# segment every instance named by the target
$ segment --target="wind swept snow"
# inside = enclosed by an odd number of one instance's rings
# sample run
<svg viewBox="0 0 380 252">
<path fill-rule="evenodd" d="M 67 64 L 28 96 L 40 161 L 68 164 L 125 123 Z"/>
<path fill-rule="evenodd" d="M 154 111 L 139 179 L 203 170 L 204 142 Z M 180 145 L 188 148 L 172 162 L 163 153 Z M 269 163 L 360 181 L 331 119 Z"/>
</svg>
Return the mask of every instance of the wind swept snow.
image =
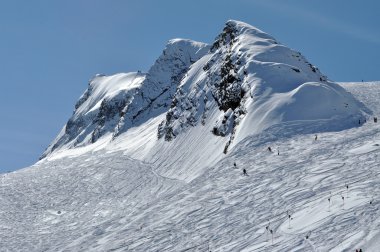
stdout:
<svg viewBox="0 0 380 252">
<path fill-rule="evenodd" d="M 301 134 L 290 137 L 272 139 L 273 128 L 262 133 L 259 138 L 251 137 L 244 140 L 228 155 L 214 166 L 209 168 L 189 183 L 163 177 L 157 173 L 154 165 L 131 159 L 119 152 L 107 153 L 101 150 L 76 157 L 69 157 L 52 160 L 43 160 L 34 166 L 20 171 L 1 175 L 0 235 L 4 250 L 21 251 L 79 251 L 83 250 L 102 251 L 200 251 L 204 250 L 219 251 L 348 251 L 361 247 L 365 251 L 377 251 L 380 223 L 380 195 L 378 163 L 380 152 L 366 146 L 375 146 L 380 143 L 380 125 L 368 119 L 362 127 L 336 132 L 318 133 L 318 140 L 314 140 L 314 134 Z M 375 114 L 380 114 L 380 104 L 370 99 L 372 93 L 380 91 L 380 84 L 363 84 L 361 90 L 353 85 L 342 85 L 358 97 L 368 97 L 362 100 Z M 280 151 L 280 155 L 266 151 L 267 146 Z M 292 130 L 295 125 L 288 125 L 276 130 Z M 242 168 L 246 168 L 249 176 L 243 176 Z M 273 230 L 273 243 L 271 235 L 268 230 Z"/>
<path fill-rule="evenodd" d="M 269 35 L 258 29 L 242 22 L 229 20 L 211 47 L 206 44 L 185 39 L 174 39 L 169 41 L 165 49 L 146 75 L 139 73 L 140 78 L 124 85 L 130 88 L 115 94 L 115 90 L 124 90 L 117 85 L 115 89 L 102 80 L 114 79 L 118 76 L 96 77 L 76 106 L 76 111 L 62 132 L 42 156 L 49 159 L 104 148 L 108 151 L 123 150 L 124 154 L 139 160 L 153 164 L 157 167 L 159 173 L 170 178 L 183 180 L 189 182 L 204 172 L 205 167 L 213 166 L 244 139 L 253 135 L 257 136 L 267 129 L 297 124 L 300 129 L 307 128 L 303 133 L 312 133 L 341 130 L 357 126 L 357 122 L 370 112 L 367 108 L 337 84 L 329 80 L 299 53 L 281 44 Z M 110 94 L 104 98 L 97 93 L 93 82 L 108 89 L 100 89 Z M 287 131 L 291 134 L 296 131 Z"/>
<path fill-rule="evenodd" d="M 176 39 L 169 41 L 163 53 L 146 74 L 138 72 L 109 76 L 99 75 L 90 81 L 88 88 L 76 104 L 74 114 L 37 164 L 19 171 L 0 175 L 0 239 L 3 251 L 352 251 L 357 248 L 377 252 L 380 245 L 380 173 L 378 167 L 380 151 L 380 122 L 376 123 L 373 118 L 380 114 L 380 83 L 336 83 L 331 81 L 299 53 L 282 45 L 271 36 L 245 23 L 230 20 L 211 46 L 185 39 Z"/>
</svg>

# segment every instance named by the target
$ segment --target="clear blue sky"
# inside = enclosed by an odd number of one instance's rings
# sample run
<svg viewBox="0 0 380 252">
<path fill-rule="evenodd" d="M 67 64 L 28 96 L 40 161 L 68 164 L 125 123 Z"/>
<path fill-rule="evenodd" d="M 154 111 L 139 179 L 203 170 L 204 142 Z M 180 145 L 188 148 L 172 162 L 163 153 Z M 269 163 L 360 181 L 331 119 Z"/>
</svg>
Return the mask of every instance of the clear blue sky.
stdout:
<svg viewBox="0 0 380 252">
<path fill-rule="evenodd" d="M 0 86 L 0 171 L 10 171 L 33 164 L 48 145 L 58 133 L 72 113 L 76 101 L 86 88 L 88 80 L 97 73 L 109 74 L 139 70 L 146 71 L 160 54 L 169 39 L 179 37 L 211 43 L 221 30 L 228 19 L 237 19 L 251 24 L 274 36 L 282 43 L 301 52 L 314 64 L 332 80 L 343 81 L 380 80 L 380 70 L 378 61 L 380 54 L 380 1 L 375 0 L 359 1 L 335 0 L 304 1 L 294 0 L 209 0 L 194 0 L 188 1 L 162 0 L 66 0 L 62 1 L 40 0 L 27 1 L 16 0 L 0 1 L 0 71 L 1 75 Z"/>
</svg>

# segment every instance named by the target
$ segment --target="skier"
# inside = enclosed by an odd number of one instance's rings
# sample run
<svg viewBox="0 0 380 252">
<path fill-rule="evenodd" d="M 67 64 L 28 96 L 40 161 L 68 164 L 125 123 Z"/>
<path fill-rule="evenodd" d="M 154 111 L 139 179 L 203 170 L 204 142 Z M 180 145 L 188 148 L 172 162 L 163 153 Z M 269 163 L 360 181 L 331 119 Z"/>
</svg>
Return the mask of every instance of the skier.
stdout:
<svg viewBox="0 0 380 252">
<path fill-rule="evenodd" d="M 272 152 L 272 151 L 271 147 L 268 147 L 268 151 L 271 152 Z"/>
<path fill-rule="evenodd" d="M 278 149 L 278 155 L 280 155 L 279 148 Z"/>
<path fill-rule="evenodd" d="M 234 162 L 234 168 L 237 168 L 236 162 Z"/>
<path fill-rule="evenodd" d="M 317 135 L 315 135 L 315 141 L 318 139 Z"/>
<path fill-rule="evenodd" d="M 272 238 L 272 245 L 273 243 L 273 238 L 274 234 L 273 236 L 273 230 L 271 228 L 270 231 Z"/>
<path fill-rule="evenodd" d="M 248 176 L 246 169 L 244 167 L 243 172 L 244 177 L 245 176 Z"/>
<path fill-rule="evenodd" d="M 377 117 L 374 117 L 374 123 L 377 123 Z"/>
<path fill-rule="evenodd" d="M 309 239 L 310 235 L 311 237 L 311 232 L 309 232 L 306 236 L 306 237 L 304 238 Z"/>
</svg>

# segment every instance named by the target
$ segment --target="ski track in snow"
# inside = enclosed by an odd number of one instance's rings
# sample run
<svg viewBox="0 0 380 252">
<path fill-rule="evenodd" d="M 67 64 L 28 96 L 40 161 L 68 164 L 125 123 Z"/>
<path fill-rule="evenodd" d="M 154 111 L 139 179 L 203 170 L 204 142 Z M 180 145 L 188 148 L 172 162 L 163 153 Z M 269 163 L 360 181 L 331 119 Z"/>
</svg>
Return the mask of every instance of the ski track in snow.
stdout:
<svg viewBox="0 0 380 252">
<path fill-rule="evenodd" d="M 319 133 L 316 142 L 313 134 L 302 134 L 290 137 L 276 138 L 281 130 L 289 130 L 303 125 L 284 125 L 263 133 L 258 137 L 249 137 L 239 144 L 221 161 L 190 182 L 166 178 L 156 171 L 158 167 L 126 157 L 122 151 L 111 153 L 98 152 L 84 154 L 79 157 L 68 157 L 39 163 L 29 168 L 15 172 L 1 175 L 0 214 L 0 251 L 234 251 L 352 251 L 360 247 L 365 251 L 379 251 L 380 241 L 380 172 L 379 168 L 380 140 L 380 123 L 375 123 L 369 118 L 363 126 L 339 132 Z M 373 111 L 374 115 L 380 115 L 380 101 L 376 96 L 380 91 L 379 83 L 341 84 Z M 243 176 L 242 168 L 246 168 L 249 176 Z M 273 233 L 273 238 L 266 228 L 268 224 Z M 274 152 L 266 151 L 270 145 Z M 327 200 L 331 196 L 331 206 Z M 232 165 L 237 162 L 237 169 Z"/>
</svg>

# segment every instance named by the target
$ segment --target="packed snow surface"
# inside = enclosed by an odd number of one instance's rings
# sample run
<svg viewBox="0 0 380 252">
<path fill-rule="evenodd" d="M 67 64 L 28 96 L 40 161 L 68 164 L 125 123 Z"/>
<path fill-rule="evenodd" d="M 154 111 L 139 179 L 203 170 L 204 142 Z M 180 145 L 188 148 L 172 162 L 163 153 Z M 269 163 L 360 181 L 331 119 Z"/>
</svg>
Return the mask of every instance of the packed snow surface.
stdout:
<svg viewBox="0 0 380 252">
<path fill-rule="evenodd" d="M 248 137 L 215 165 L 206 169 L 190 182 L 166 177 L 157 172 L 160 168 L 155 165 L 130 158 L 121 151 L 107 153 L 103 149 L 50 160 L 46 159 L 29 168 L 1 176 L 0 235 L 3 251 L 205 251 L 306 251 L 350 251 L 359 247 L 366 251 L 378 251 L 380 232 L 380 173 L 378 168 L 380 148 L 380 123 L 374 123 L 369 116 L 362 126 L 335 132 L 319 133 L 316 141 L 314 134 L 296 134 L 289 137 L 285 132 L 300 130 L 298 123 L 279 125 L 264 132 L 258 137 Z M 380 92 L 380 83 L 350 83 L 342 85 L 376 114 L 380 114 L 380 103 L 375 94 Z M 247 170 L 249 176 L 243 176 L 242 168 Z M 307 124 L 302 127 L 319 127 L 314 124 Z M 267 150 L 268 145 L 272 147 L 273 153 Z"/>
</svg>

